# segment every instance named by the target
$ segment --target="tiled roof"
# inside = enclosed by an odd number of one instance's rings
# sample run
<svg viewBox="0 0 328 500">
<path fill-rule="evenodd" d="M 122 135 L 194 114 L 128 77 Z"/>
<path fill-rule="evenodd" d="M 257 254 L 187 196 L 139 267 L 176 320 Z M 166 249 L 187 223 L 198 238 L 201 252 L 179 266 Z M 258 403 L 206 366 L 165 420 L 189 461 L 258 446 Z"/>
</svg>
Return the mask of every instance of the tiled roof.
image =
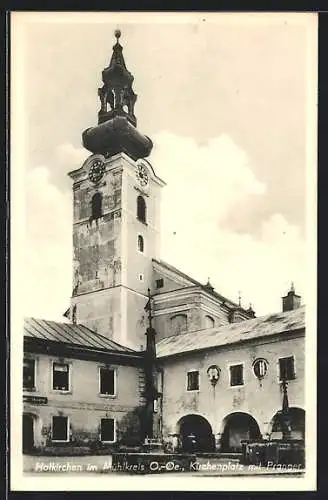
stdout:
<svg viewBox="0 0 328 500">
<path fill-rule="evenodd" d="M 282 334 L 289 331 L 305 328 L 305 305 L 295 310 L 277 314 L 273 314 L 253 319 L 246 320 L 236 323 L 210 329 L 196 331 L 164 338 L 157 343 L 157 356 L 160 358 L 215 347 L 220 347 L 257 338 L 278 334 Z"/>
<path fill-rule="evenodd" d="M 81 346 L 89 348 L 106 350 L 133 354 L 137 352 L 127 347 L 121 345 L 91 330 L 85 326 L 80 324 L 61 323 L 42 319 L 28 318 L 24 318 L 24 336 L 49 341 Z"/>
</svg>

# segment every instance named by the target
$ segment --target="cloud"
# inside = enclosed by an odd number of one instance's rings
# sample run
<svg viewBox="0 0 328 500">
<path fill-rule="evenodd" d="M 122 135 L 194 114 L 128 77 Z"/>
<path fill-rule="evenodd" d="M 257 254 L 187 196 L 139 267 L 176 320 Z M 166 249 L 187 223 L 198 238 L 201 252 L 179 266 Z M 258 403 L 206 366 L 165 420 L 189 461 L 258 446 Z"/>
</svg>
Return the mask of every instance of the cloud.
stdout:
<svg viewBox="0 0 328 500">
<path fill-rule="evenodd" d="M 69 305 L 72 288 L 72 208 L 71 180 L 67 177 L 68 172 L 79 167 L 91 153 L 84 149 L 75 147 L 68 143 L 62 143 L 55 149 L 53 157 L 55 166 L 37 166 L 26 174 L 25 182 L 26 196 L 25 201 L 26 213 L 24 260 L 25 275 L 24 284 L 26 288 L 24 307 L 24 314 L 37 317 L 43 317 L 60 321 L 64 320 L 62 315 Z"/>
<path fill-rule="evenodd" d="M 154 137 L 155 145 L 151 160 L 154 167 L 168 184 L 163 193 L 163 214 L 169 202 L 178 205 L 189 220 L 201 219 L 200 223 L 205 223 L 210 220 L 219 223 L 237 203 L 246 202 L 250 196 L 263 196 L 267 187 L 256 179 L 249 165 L 249 160 L 245 152 L 234 143 L 231 138 L 226 135 L 222 135 L 209 141 L 206 145 L 200 146 L 191 138 L 180 137 L 168 132 L 163 132 Z"/>
<path fill-rule="evenodd" d="M 57 187 L 61 191 L 71 192 L 72 181 L 67 174 L 71 171 L 77 169 L 83 164 L 86 159 L 91 153 L 83 148 L 81 147 L 76 147 L 72 144 L 68 143 L 62 143 L 53 148 L 52 154 L 47 156 L 47 169 L 50 183 Z"/>
<path fill-rule="evenodd" d="M 252 211 L 265 204 L 267 187 L 254 176 L 248 155 L 225 134 L 200 147 L 191 138 L 181 138 L 166 132 L 157 135 L 155 142 L 156 146 L 151 163 L 168 184 L 164 189 L 162 204 L 162 258 L 204 283 L 209 276 L 216 290 L 232 299 L 237 300 L 239 290 L 242 291 L 243 303 L 247 307 L 249 302 L 253 303 L 259 315 L 281 309 L 281 294 L 285 293 L 290 285 L 290 281 L 295 281 L 298 291 L 302 293 L 304 289 L 305 243 L 302 238 L 298 226 L 291 225 L 282 214 L 257 213 L 258 226 L 254 232 L 242 233 L 227 226 L 226 222 L 228 214 L 234 211 L 236 206 L 241 207 L 252 217 Z"/>
<path fill-rule="evenodd" d="M 23 282 L 25 289 L 24 314 L 39 317 L 62 320 L 61 316 L 69 304 L 69 299 L 71 292 L 72 252 L 71 254 L 72 214 L 71 194 L 60 190 L 50 182 L 50 173 L 48 168 L 44 166 L 38 166 L 26 175 L 26 226 L 24 252 L 24 262 L 25 276 Z"/>
<path fill-rule="evenodd" d="M 161 211 L 162 216 L 161 247 L 160 257 L 204 283 L 209 276 L 216 291 L 236 301 L 240 289 L 245 307 L 251 301 L 258 315 L 281 309 L 281 295 L 287 291 L 291 280 L 295 282 L 297 291 L 304 295 L 305 291 L 303 271 L 306 265 L 305 245 L 298 227 L 290 224 L 281 213 L 264 213 L 256 233 L 241 233 L 226 226 L 223 222 L 235 206 L 256 207 L 255 199 L 265 201 L 266 186 L 255 177 L 247 154 L 228 136 L 222 135 L 199 147 L 193 139 L 163 132 L 154 137 L 155 146 L 151 161 L 156 173 L 168 183 L 163 189 Z M 61 315 L 68 306 L 71 292 L 72 258 L 72 204 L 71 191 L 56 186 L 50 168 L 39 166 L 26 175 L 26 218 L 25 277 L 26 291 L 25 314 L 61 320 Z M 65 172 L 80 165 L 89 154 L 68 144 L 62 144 L 57 149 L 57 158 Z"/>
<path fill-rule="evenodd" d="M 66 174 L 71 170 L 79 168 L 85 160 L 91 153 L 86 150 L 87 149 L 81 148 L 75 148 L 72 144 L 68 143 L 63 143 L 57 147 L 56 151 L 56 155 L 60 164 L 66 168 Z"/>
</svg>

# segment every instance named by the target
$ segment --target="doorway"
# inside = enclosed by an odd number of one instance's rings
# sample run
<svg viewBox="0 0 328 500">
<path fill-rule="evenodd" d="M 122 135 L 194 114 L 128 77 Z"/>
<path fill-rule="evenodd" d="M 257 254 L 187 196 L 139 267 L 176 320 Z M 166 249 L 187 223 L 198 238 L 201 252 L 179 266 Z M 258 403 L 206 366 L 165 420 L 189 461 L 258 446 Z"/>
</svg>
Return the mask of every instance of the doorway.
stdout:
<svg viewBox="0 0 328 500">
<path fill-rule="evenodd" d="M 23 453 L 28 453 L 32 451 L 34 447 L 34 420 L 32 415 L 28 414 L 23 414 L 23 426 L 22 430 L 23 442 Z"/>
</svg>

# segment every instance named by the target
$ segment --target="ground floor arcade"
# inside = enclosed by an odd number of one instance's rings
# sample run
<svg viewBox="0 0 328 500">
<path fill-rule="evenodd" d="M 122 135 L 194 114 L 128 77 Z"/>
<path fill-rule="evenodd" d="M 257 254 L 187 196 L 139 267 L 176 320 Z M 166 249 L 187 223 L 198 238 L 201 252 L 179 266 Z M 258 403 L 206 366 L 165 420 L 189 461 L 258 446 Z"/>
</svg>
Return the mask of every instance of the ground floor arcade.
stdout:
<svg viewBox="0 0 328 500">
<path fill-rule="evenodd" d="M 119 444 L 132 436 L 138 441 L 136 434 L 138 425 L 138 416 L 134 414 L 133 420 L 131 414 L 119 415 L 109 415 L 104 412 L 86 412 L 82 409 L 74 412 L 55 412 L 51 415 L 47 413 L 43 414 L 39 411 L 24 411 L 22 419 L 23 451 L 27 453 L 36 448 L 42 448 L 56 441 L 60 444 L 75 442 L 77 446 L 96 440 Z M 281 411 L 277 411 L 270 419 L 267 426 L 248 413 L 244 412 L 233 412 L 227 415 L 219 422 L 212 422 L 203 415 L 195 414 L 186 414 L 178 419 L 171 433 L 165 433 L 165 426 L 163 426 L 163 437 L 173 449 L 178 450 L 210 453 L 216 451 L 228 453 L 237 453 L 241 451 L 243 441 L 263 439 L 282 439 L 282 428 L 280 418 Z M 290 407 L 289 412 L 290 438 L 298 440 L 304 440 L 305 434 L 305 412 L 302 408 Z"/>
<path fill-rule="evenodd" d="M 277 411 L 271 418 L 268 424 L 264 425 L 251 415 L 244 412 L 234 412 L 226 415 L 216 428 L 220 428 L 219 432 L 214 433 L 215 425 L 202 415 L 196 414 L 186 414 L 177 421 L 174 432 L 169 437 L 173 447 L 184 451 L 211 452 L 217 451 L 229 453 L 236 453 L 241 452 L 243 441 L 263 439 L 282 439 L 282 428 L 280 418 L 280 411 Z M 293 407 L 289 409 L 289 416 L 290 438 L 298 440 L 304 440 L 305 436 L 305 411 L 300 408 Z"/>
</svg>

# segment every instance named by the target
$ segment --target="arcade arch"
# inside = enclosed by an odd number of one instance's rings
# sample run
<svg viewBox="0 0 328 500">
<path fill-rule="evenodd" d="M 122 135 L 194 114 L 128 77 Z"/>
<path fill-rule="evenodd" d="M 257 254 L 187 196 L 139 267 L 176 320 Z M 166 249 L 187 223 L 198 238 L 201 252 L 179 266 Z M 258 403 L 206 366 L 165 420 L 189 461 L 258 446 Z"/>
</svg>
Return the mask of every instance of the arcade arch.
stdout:
<svg viewBox="0 0 328 500">
<path fill-rule="evenodd" d="M 241 412 L 235 412 L 226 416 L 223 421 L 223 430 L 221 438 L 221 442 L 220 451 L 225 452 L 241 452 L 242 448 L 242 441 L 245 440 L 261 439 L 261 434 L 260 429 L 258 424 L 254 417 L 247 413 Z"/>
<path fill-rule="evenodd" d="M 288 409 L 288 413 L 290 421 L 291 439 L 305 440 L 305 412 L 302 408 L 296 407 L 291 407 Z M 271 439 L 281 439 L 282 437 L 281 414 L 281 410 L 275 414 L 271 420 L 269 430 L 269 434 Z"/>
<path fill-rule="evenodd" d="M 196 414 L 189 414 L 182 417 L 177 424 L 177 433 L 179 437 L 180 448 L 184 451 L 203 452 L 211 452 L 215 450 L 215 440 L 211 425 L 204 417 Z"/>
</svg>

